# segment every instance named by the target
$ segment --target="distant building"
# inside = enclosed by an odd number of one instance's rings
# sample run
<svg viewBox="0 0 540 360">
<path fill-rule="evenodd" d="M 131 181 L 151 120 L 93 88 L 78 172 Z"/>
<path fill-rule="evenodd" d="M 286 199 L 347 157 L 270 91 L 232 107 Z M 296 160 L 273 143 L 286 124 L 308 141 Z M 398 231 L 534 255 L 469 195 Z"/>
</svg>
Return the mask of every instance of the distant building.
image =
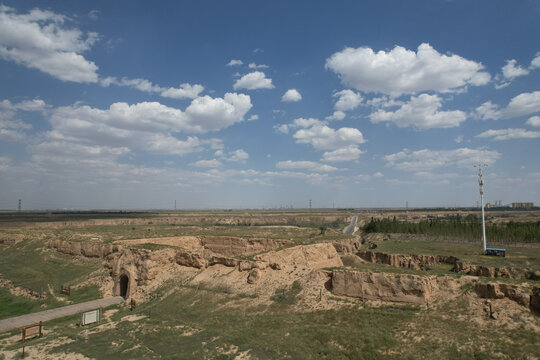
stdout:
<svg viewBox="0 0 540 360">
<path fill-rule="evenodd" d="M 513 202 L 512 204 L 512 208 L 530 208 L 534 207 L 534 203 L 532 202 Z"/>
</svg>

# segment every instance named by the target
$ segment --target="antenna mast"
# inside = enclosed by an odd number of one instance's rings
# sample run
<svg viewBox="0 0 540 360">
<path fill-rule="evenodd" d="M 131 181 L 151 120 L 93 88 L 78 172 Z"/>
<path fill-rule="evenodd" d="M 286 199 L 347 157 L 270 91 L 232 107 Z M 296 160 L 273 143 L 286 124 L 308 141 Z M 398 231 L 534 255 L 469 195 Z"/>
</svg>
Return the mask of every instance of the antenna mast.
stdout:
<svg viewBox="0 0 540 360">
<path fill-rule="evenodd" d="M 483 184 L 484 186 L 483 178 L 483 174 L 482 172 L 484 167 L 487 167 L 487 164 L 479 164 L 474 166 L 478 168 L 478 177 L 479 189 L 481 200 L 482 223 L 483 245 L 483 254 L 486 254 L 486 236 L 485 227 L 484 206 L 484 191 Z"/>
</svg>

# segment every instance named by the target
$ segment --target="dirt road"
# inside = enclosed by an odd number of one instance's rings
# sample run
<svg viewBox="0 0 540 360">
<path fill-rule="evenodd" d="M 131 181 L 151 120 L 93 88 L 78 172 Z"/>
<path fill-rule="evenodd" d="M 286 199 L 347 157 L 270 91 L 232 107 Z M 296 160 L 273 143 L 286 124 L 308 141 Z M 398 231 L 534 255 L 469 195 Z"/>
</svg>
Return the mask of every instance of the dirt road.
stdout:
<svg viewBox="0 0 540 360">
<path fill-rule="evenodd" d="M 71 315 L 86 311 L 104 307 L 115 304 L 119 304 L 125 300 L 119 296 L 117 297 L 113 297 L 95 300 L 77 304 L 70 305 L 54 309 L 38 312 L 6 319 L 0 321 L 0 333 L 6 332 L 12 330 L 39 323 L 41 321 L 45 322 L 46 321 Z"/>
</svg>

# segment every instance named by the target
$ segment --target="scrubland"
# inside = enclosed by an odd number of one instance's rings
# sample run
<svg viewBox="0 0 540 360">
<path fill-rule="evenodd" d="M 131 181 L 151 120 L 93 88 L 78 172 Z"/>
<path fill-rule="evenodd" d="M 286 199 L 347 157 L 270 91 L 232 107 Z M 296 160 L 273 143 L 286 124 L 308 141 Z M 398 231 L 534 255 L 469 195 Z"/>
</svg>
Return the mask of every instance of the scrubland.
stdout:
<svg viewBox="0 0 540 360">
<path fill-rule="evenodd" d="M 432 217 L 454 216 L 456 212 L 408 212 L 299 210 L 295 211 L 252 211 L 44 214 L 0 214 L 0 279 L 6 280 L 0 288 L 0 319 L 112 295 L 115 266 L 127 266 L 124 259 L 135 259 L 134 271 L 145 269 L 146 279 L 139 272 L 132 295 L 138 306 L 131 311 L 127 304 L 105 308 L 100 323 L 78 327 L 79 315 L 45 322 L 45 336 L 25 342 L 25 351 L 31 358 L 116 359 L 150 358 L 265 359 L 412 359 L 435 358 L 462 359 L 536 359 L 540 357 L 540 319 L 535 309 L 524 302 L 540 285 L 534 273 L 540 271 L 540 247 L 507 245 L 507 258 L 481 256 L 481 244 L 453 238 L 449 241 L 403 233 L 358 231 L 354 236 L 341 233 L 353 215 L 358 216 L 361 228 L 373 218 L 403 219 L 409 222 L 420 222 Z M 383 281 L 371 293 L 368 284 L 356 284 L 367 291 L 360 296 L 340 296 L 332 288 L 332 277 L 338 270 L 374 274 Z M 67 254 L 50 247 L 51 239 L 69 243 L 91 243 L 116 246 L 119 250 L 102 258 Z M 493 277 L 455 271 L 455 264 L 443 261 L 443 257 L 453 257 L 481 269 L 528 269 L 527 277 L 518 271 Z M 0 334 L 0 358 L 18 358 L 22 351 L 19 330 Z M 498 224 L 510 221 L 538 222 L 540 214 L 536 212 L 487 213 Z M 178 263 L 167 263 L 163 257 L 180 253 L 200 256 L 206 265 L 200 268 Z M 359 252 L 378 252 L 387 262 L 370 262 L 358 256 Z M 414 296 L 418 301 L 406 303 L 392 291 Z M 71 285 L 70 296 L 60 294 L 60 285 Z M 497 283 L 515 292 L 508 296 L 500 292 Z M 390 289 L 383 283 L 403 284 L 401 289 Z M 482 292 L 486 286 L 495 288 L 493 295 Z M 252 283 L 247 282 L 254 271 L 260 276 Z M 486 311 L 487 303 L 492 305 L 493 315 Z"/>
</svg>

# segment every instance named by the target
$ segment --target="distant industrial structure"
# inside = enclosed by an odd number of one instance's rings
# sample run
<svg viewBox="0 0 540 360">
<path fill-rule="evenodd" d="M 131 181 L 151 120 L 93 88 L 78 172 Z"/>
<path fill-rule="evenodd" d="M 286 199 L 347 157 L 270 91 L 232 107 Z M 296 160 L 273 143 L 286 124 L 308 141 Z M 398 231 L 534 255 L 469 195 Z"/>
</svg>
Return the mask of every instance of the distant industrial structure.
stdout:
<svg viewBox="0 0 540 360">
<path fill-rule="evenodd" d="M 529 209 L 534 207 L 534 203 L 532 202 L 513 202 L 511 208 Z"/>
<path fill-rule="evenodd" d="M 533 202 L 514 202 L 510 204 L 504 204 L 503 205 L 502 200 L 495 200 L 494 202 L 490 203 L 485 203 L 485 209 L 502 208 L 524 209 L 531 209 L 535 206 Z M 477 200 L 476 207 L 480 207 L 480 205 L 478 201 Z"/>
</svg>

